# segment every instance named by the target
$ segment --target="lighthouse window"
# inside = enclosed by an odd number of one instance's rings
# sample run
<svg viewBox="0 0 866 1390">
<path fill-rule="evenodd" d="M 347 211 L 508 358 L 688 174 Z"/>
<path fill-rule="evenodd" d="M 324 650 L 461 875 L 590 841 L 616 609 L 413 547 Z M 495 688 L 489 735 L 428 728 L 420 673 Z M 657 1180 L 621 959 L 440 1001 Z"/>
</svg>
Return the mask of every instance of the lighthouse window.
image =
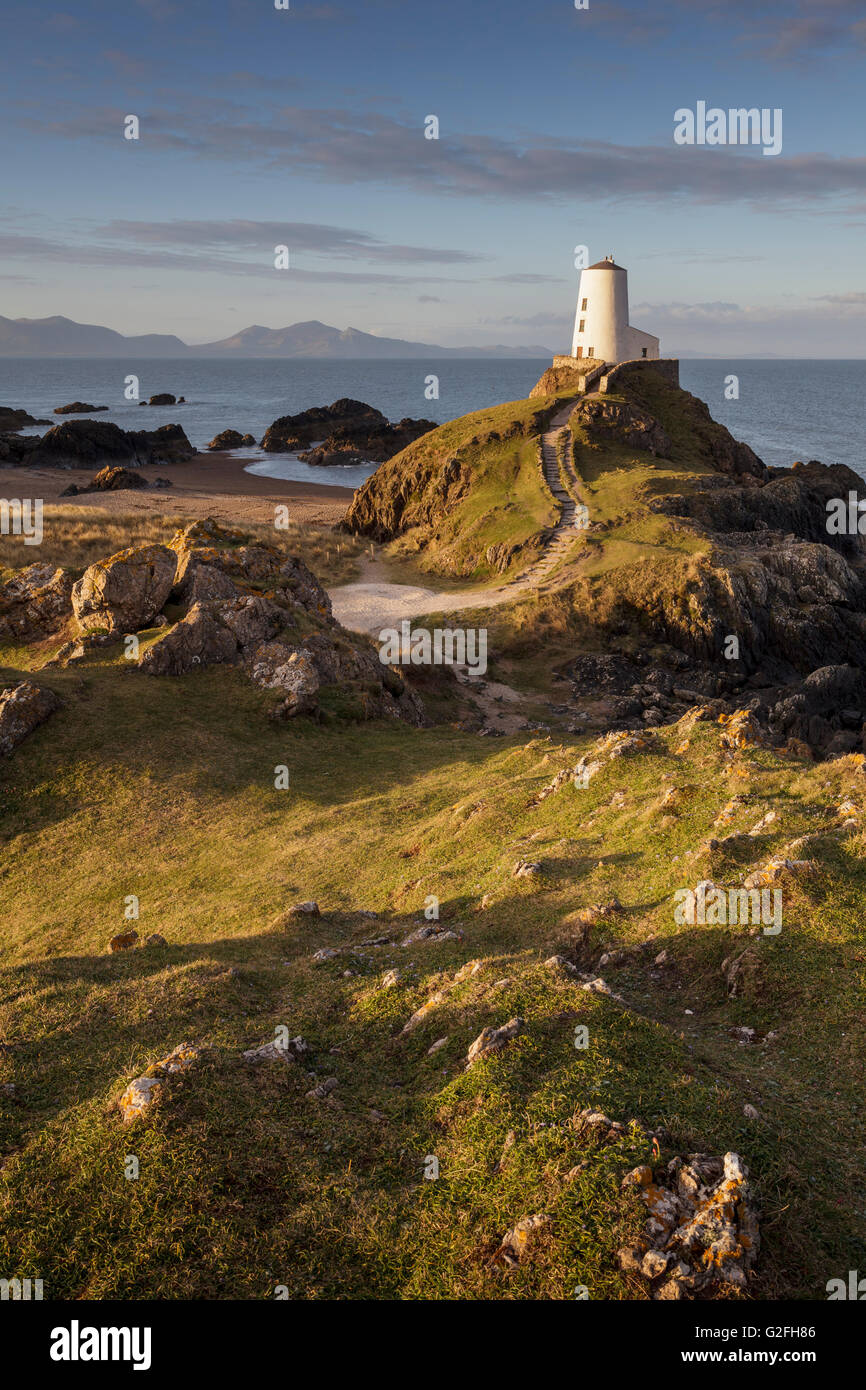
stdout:
<svg viewBox="0 0 866 1390">
<path fill-rule="evenodd" d="M 585 312 L 587 308 L 587 298 L 583 298 L 581 306 L 581 312 Z"/>
<path fill-rule="evenodd" d="M 585 327 L 585 320 L 581 319 L 579 325 L 579 332 L 583 334 Z"/>
</svg>

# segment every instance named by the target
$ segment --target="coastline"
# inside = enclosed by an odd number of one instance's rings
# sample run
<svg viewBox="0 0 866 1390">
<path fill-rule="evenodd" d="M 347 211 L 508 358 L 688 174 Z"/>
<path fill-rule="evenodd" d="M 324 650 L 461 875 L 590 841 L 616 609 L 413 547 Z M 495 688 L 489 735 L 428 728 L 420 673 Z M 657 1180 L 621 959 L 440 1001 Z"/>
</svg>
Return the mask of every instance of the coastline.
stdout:
<svg viewBox="0 0 866 1390">
<path fill-rule="evenodd" d="M 150 480 L 160 477 L 171 480 L 173 487 L 164 489 L 150 488 L 88 493 L 62 498 L 60 493 L 71 484 L 86 486 L 98 469 L 0 468 L 0 496 L 38 495 L 46 505 L 93 506 L 114 512 L 182 512 L 194 519 L 210 515 L 224 522 L 266 524 L 272 522 L 274 505 L 289 503 L 292 521 L 302 523 L 335 524 L 342 518 L 354 494 L 354 488 L 285 480 L 249 473 L 244 465 L 251 461 L 225 452 L 204 453 L 181 465 L 162 464 L 140 470 Z"/>
</svg>

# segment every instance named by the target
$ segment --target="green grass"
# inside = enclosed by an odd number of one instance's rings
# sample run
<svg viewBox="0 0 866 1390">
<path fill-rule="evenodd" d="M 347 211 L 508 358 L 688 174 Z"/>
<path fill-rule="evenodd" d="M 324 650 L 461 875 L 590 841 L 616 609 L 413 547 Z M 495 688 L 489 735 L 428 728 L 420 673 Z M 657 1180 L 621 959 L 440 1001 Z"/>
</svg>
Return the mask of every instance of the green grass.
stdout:
<svg viewBox="0 0 866 1390">
<path fill-rule="evenodd" d="M 824 1298 L 824 1284 L 866 1260 L 863 1155 L 853 1138 L 862 1126 L 864 837 L 821 842 L 818 874 L 787 889 L 782 936 L 756 939 L 757 963 L 744 997 L 728 1000 L 719 966 L 744 937 L 738 929 L 675 926 L 671 893 L 707 875 L 738 881 L 746 866 L 687 861 L 733 790 L 750 796 L 733 828 L 748 828 L 770 807 L 781 813 L 754 859 L 829 821 L 843 792 L 866 804 L 856 760 L 812 767 L 761 750 L 736 757 L 747 778 L 731 776 L 714 726 L 698 724 L 682 755 L 679 729 L 662 730 L 656 751 L 611 763 L 581 792 L 570 785 L 533 807 L 534 794 L 588 745 L 536 739 L 481 740 L 451 728 L 268 722 L 265 697 L 234 671 L 216 668 L 178 680 L 148 678 L 107 655 L 41 677 L 65 703 L 1 768 L 3 960 L 0 981 L 0 1082 L 15 1083 L 15 1097 L 0 1096 L 0 1270 L 44 1278 L 47 1297 L 265 1298 L 280 1284 L 298 1298 L 571 1298 L 580 1283 L 597 1299 L 645 1297 L 641 1283 L 619 1273 L 613 1253 L 643 1224 L 636 1200 L 619 1193 L 620 1176 L 649 1150 L 636 1129 L 611 1150 L 584 1151 L 567 1121 L 584 1105 L 664 1131 L 663 1154 L 738 1149 L 752 1168 L 763 1209 L 763 1248 L 752 1296 Z M 603 945 L 654 943 L 603 975 L 629 1006 L 590 996 L 540 963 L 574 939 L 574 910 L 616 895 L 625 911 L 592 929 L 593 962 Z M 144 1123 L 123 1127 L 115 1102 L 129 1079 L 184 1040 L 210 1048 L 207 1060 L 169 1083 L 168 1099 Z M 247 1067 L 239 1055 L 283 1025 L 307 1038 L 316 1076 L 338 1076 L 337 1107 L 306 1099 L 303 1068 Z M 490 1257 L 507 1228 L 537 1210 L 554 1219 L 536 1258 L 510 1274 L 491 1268 Z M 527 1031 L 500 1056 L 463 1072 L 460 1059 L 483 1026 L 524 1015 Z M 430 893 L 463 940 L 360 948 L 370 936 L 401 937 L 420 921 Z M 169 946 L 109 956 L 106 941 L 124 926 L 124 898 L 140 898 L 139 933 L 162 932 Z M 765 1048 L 741 1048 L 726 1032 L 736 1022 L 779 1031 Z M 404 1021 L 437 988 L 446 999 L 414 1033 L 399 1036 Z M 287 906 L 316 897 L 325 917 L 281 924 Z M 692 788 L 676 817 L 658 811 L 664 787 Z M 541 883 L 512 878 L 519 857 L 542 860 Z M 310 954 L 324 944 L 361 950 L 315 966 Z M 477 958 L 480 972 L 453 986 L 454 971 Z M 589 1050 L 572 1046 L 577 1021 L 590 1028 Z M 273 789 L 276 765 L 290 767 L 290 790 Z M 424 1181 L 425 1155 L 439 1158 L 440 1178 Z M 651 961 L 663 945 L 671 959 L 656 978 Z M 128 1154 L 141 1164 L 137 1181 L 123 1176 Z M 394 989 L 380 987 L 392 965 L 403 972 Z M 759 1122 L 743 1118 L 744 1102 L 759 1108 Z M 516 1140 L 497 1170 L 508 1131 Z"/>
</svg>

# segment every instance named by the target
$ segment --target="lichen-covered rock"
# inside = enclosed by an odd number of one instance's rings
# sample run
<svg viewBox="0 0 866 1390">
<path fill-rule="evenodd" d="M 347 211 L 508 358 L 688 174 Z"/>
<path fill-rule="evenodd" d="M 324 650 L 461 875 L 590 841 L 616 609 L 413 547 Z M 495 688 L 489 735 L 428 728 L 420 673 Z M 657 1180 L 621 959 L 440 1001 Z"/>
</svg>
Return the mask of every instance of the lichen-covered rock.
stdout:
<svg viewBox="0 0 866 1390">
<path fill-rule="evenodd" d="M 293 649 L 280 642 L 266 642 L 257 648 L 250 659 L 249 674 L 254 683 L 265 688 L 278 690 L 285 696 L 279 711 L 288 717 L 311 712 L 314 708 L 321 683 L 310 652 L 303 648 Z"/>
<path fill-rule="evenodd" d="M 27 642 L 37 640 L 60 630 L 72 615 L 72 597 L 73 579 L 71 575 L 50 563 L 36 562 L 21 570 L 0 587 L 0 637 Z"/>
<path fill-rule="evenodd" d="M 72 603 L 76 618 L 82 631 L 102 630 L 118 634 L 136 632 L 152 623 L 168 599 L 175 578 L 176 556 L 172 550 L 162 545 L 151 545 L 139 548 L 130 548 L 89 566 L 72 590 Z"/>
<path fill-rule="evenodd" d="M 471 1045 L 467 1054 L 466 1065 L 467 1070 L 478 1061 L 502 1050 L 525 1029 L 525 1021 L 517 1015 L 499 1028 L 485 1027 Z"/>
<path fill-rule="evenodd" d="M 164 1095 L 166 1079 L 191 1067 L 204 1056 L 204 1050 L 182 1042 L 166 1057 L 148 1067 L 146 1071 L 127 1086 L 118 1102 L 125 1123 L 142 1118 L 154 1103 Z"/>
<path fill-rule="evenodd" d="M 542 1235 L 552 1227 L 552 1218 L 547 1213 L 538 1213 L 519 1220 L 513 1228 L 506 1233 L 499 1248 L 494 1257 L 494 1261 L 508 1267 L 514 1267 L 531 1255 L 533 1249 L 539 1242 Z"/>
<path fill-rule="evenodd" d="M 0 756 L 8 756 L 34 729 L 48 718 L 60 705 L 60 701 L 53 691 L 24 680 L 15 686 L 4 689 L 0 693 Z"/>
<path fill-rule="evenodd" d="M 758 1218 L 743 1162 L 737 1154 L 729 1151 L 723 1158 L 700 1154 L 670 1160 L 663 1178 L 656 1180 L 650 1165 L 642 1165 L 624 1177 L 622 1188 L 634 1187 L 647 1208 L 646 1238 L 640 1247 L 626 1247 L 619 1252 L 620 1269 L 639 1273 L 654 1282 L 664 1278 L 664 1285 L 657 1285 L 653 1296 L 664 1300 L 682 1298 L 726 1286 L 745 1289 L 748 1274 L 757 1260 L 760 1242 Z"/>
</svg>

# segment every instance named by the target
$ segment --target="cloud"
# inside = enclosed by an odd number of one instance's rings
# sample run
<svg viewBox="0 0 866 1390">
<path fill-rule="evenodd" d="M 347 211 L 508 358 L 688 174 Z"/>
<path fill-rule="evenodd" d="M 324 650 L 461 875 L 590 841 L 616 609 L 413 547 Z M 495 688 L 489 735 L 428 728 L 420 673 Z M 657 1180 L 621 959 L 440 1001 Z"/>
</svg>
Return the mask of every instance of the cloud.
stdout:
<svg viewBox="0 0 866 1390">
<path fill-rule="evenodd" d="M 592 5 L 587 12 L 574 15 L 574 24 L 583 26 L 586 33 L 615 36 L 617 43 L 642 44 L 682 31 L 685 22 L 693 26 L 703 21 L 722 30 L 741 50 L 780 64 L 808 60 L 812 66 L 818 56 L 841 55 L 856 59 L 866 40 L 866 28 L 862 0 L 672 0 L 662 9 L 656 6 L 649 14 L 645 0 L 608 0 L 602 5 Z"/>
<path fill-rule="evenodd" d="M 152 245 L 200 248 L 229 247 L 235 251 L 272 252 L 274 245 L 288 245 L 291 251 L 308 251 L 323 255 L 399 263 L 465 264 L 491 259 L 487 256 L 454 249 L 411 246 L 388 243 L 366 232 L 324 224 L 302 222 L 204 219 L 157 222 L 116 219 L 99 230 L 104 236 Z"/>
<path fill-rule="evenodd" d="M 427 275 L 400 275 L 387 272 L 324 270 L 294 266 L 288 271 L 275 271 L 273 261 L 273 247 L 263 248 L 259 260 L 242 260 L 216 253 L 205 247 L 198 253 L 115 245 L 62 242 L 39 236 L 0 232 L 0 256 L 69 266 L 142 269 L 147 267 L 173 271 L 206 273 L 268 279 L 275 284 L 274 277 L 289 276 L 293 282 L 327 284 L 364 284 L 413 288 L 422 284 L 444 284 L 465 283 L 447 276 Z"/>
<path fill-rule="evenodd" d="M 509 315 L 500 317 L 487 317 L 479 319 L 479 323 L 488 326 L 496 325 L 501 326 L 544 329 L 548 328 L 559 329 L 571 327 L 574 317 L 573 313 L 566 314 L 540 311 L 532 315 L 526 316 Z"/>
<path fill-rule="evenodd" d="M 561 277 L 551 276 L 542 274 L 524 273 L 511 273 L 493 277 L 488 277 L 493 283 L 503 283 L 519 285 L 562 284 L 567 282 Z"/>
<path fill-rule="evenodd" d="M 582 202 L 595 203 L 637 199 L 661 205 L 682 197 L 710 204 L 748 202 L 779 211 L 827 200 L 866 196 L 866 158 L 815 152 L 765 159 L 757 148 L 661 145 L 632 146 L 600 141 L 574 141 L 539 134 L 526 136 L 521 142 L 480 134 L 455 134 L 439 141 L 424 140 L 422 126 L 363 109 L 316 109 L 286 105 L 265 118 L 242 112 L 214 110 L 209 119 L 181 113 L 142 112 L 142 137 L 136 156 L 168 150 L 236 165 L 239 161 L 273 172 L 291 171 L 337 183 L 408 187 L 424 194 L 493 199 L 572 200 L 579 189 Z M 21 125 L 71 139 L 94 138 L 115 141 L 125 113 L 118 109 L 67 111 L 62 122 L 22 117 Z"/>
</svg>

